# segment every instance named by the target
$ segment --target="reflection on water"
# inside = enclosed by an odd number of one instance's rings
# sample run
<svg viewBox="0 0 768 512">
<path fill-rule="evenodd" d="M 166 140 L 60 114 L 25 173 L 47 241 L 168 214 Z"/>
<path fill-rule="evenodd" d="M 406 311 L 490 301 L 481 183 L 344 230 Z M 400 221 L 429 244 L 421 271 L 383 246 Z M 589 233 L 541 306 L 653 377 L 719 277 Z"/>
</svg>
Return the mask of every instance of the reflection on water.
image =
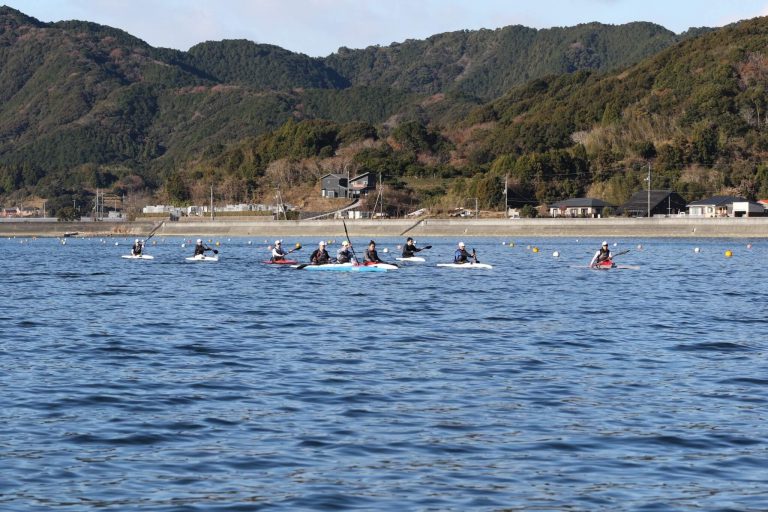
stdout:
<svg viewBox="0 0 768 512">
<path fill-rule="evenodd" d="M 429 239 L 428 262 L 387 273 L 312 273 L 262 265 L 266 243 L 241 239 L 222 240 L 218 264 L 188 263 L 181 239 L 157 239 L 152 261 L 122 260 L 131 242 L 71 239 L 64 246 L 55 240 L 3 240 L 0 364 L 2 415 L 0 501 L 1 510 L 329 510 L 765 510 L 768 384 L 763 326 L 766 308 L 762 292 L 768 243 L 727 240 L 621 240 L 623 262 L 640 270 L 594 271 L 584 268 L 599 241 L 563 239 L 516 240 L 514 247 L 491 238 L 468 241 L 494 270 L 451 270 L 433 266 L 451 258 L 455 240 Z M 376 240 L 382 248 L 396 252 L 397 239 Z"/>
</svg>

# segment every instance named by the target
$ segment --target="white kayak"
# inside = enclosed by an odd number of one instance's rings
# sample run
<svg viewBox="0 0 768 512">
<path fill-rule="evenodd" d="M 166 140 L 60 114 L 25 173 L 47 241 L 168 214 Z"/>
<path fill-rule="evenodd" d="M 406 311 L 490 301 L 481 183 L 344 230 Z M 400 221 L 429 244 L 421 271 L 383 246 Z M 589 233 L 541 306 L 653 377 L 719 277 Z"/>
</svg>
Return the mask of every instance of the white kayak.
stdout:
<svg viewBox="0 0 768 512">
<path fill-rule="evenodd" d="M 397 261 L 408 262 L 417 262 L 421 263 L 426 261 L 425 258 L 421 257 L 414 256 L 412 257 L 400 257 L 396 258 Z"/>
<path fill-rule="evenodd" d="M 396 270 L 398 267 L 394 265 L 385 263 L 373 264 L 355 264 L 350 262 L 341 264 L 335 263 L 325 264 L 321 265 L 309 264 L 291 265 L 291 268 L 302 270 L 317 271 L 330 271 L 353 272 L 385 272 L 391 270 Z"/>
<path fill-rule="evenodd" d="M 467 262 L 469 263 L 440 263 L 436 265 L 439 267 L 453 268 L 472 269 L 493 269 L 492 265 L 481 263 Z"/>
<path fill-rule="evenodd" d="M 127 259 L 133 259 L 150 260 L 154 259 L 154 257 L 150 255 L 142 254 L 138 255 L 134 255 L 130 254 L 132 255 L 122 255 L 122 258 Z"/>
<path fill-rule="evenodd" d="M 217 262 L 219 259 L 217 255 L 216 256 L 196 255 L 196 256 L 184 258 L 187 260 L 185 261 L 202 262 Z"/>
</svg>

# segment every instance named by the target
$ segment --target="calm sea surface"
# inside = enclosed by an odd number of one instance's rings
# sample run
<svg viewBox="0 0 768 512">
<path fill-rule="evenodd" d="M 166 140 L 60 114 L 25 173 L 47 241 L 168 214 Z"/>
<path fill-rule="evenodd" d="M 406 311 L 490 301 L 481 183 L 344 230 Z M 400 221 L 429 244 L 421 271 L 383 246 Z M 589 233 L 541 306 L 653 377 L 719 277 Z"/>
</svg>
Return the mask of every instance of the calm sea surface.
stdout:
<svg viewBox="0 0 768 512">
<path fill-rule="evenodd" d="M 2 239 L 0 366 L 0 510 L 231 511 L 268 510 L 758 511 L 768 510 L 768 340 L 766 296 L 768 241 L 722 240 L 618 239 L 613 251 L 631 250 L 615 261 L 640 268 L 597 272 L 585 268 L 600 239 L 465 239 L 493 270 L 451 270 L 433 266 L 450 259 L 457 239 L 420 239 L 429 262 L 386 273 L 332 273 L 299 271 L 260 264 L 268 254 L 264 238 L 221 238 L 219 263 L 187 263 L 192 250 L 182 239 L 156 238 L 146 252 L 155 256 L 153 261 L 124 260 L 132 239 Z M 380 255 L 392 259 L 399 239 L 380 239 Z M 297 253 L 304 262 L 318 240 L 296 238 L 306 247 Z M 368 239 L 354 239 L 360 253 Z"/>
</svg>

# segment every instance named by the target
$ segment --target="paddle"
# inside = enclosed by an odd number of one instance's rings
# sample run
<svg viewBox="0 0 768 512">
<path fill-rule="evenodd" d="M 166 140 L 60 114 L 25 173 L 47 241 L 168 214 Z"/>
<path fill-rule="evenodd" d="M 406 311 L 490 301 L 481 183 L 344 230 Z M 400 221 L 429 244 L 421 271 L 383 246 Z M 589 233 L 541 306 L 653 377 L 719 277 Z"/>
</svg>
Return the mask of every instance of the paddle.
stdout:
<svg viewBox="0 0 768 512">
<path fill-rule="evenodd" d="M 359 262 L 358 258 L 357 258 L 349 236 L 346 224 L 344 219 L 342 216 L 342 220 L 345 232 L 347 243 L 348 241 L 350 249 L 352 252 L 353 257 L 355 261 L 355 262 Z"/>
<path fill-rule="evenodd" d="M 476 251 L 473 247 L 472 252 L 472 257 L 474 261 L 474 263 L 479 263 L 479 260 L 477 258 Z"/>
<path fill-rule="evenodd" d="M 164 221 L 161 221 L 158 225 L 154 227 L 144 241 L 144 244 L 153 236 L 160 227 L 164 225 Z"/>
</svg>

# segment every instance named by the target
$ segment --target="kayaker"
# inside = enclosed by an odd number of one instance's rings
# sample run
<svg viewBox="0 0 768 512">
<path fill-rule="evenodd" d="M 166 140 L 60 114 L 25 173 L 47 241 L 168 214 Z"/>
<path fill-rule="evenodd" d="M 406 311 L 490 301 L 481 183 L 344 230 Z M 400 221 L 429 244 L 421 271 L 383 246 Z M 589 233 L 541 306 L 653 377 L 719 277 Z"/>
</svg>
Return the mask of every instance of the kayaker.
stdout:
<svg viewBox="0 0 768 512">
<path fill-rule="evenodd" d="M 285 260 L 285 258 L 288 253 L 283 249 L 281 240 L 276 240 L 273 247 L 272 252 L 271 261 L 280 261 Z"/>
<path fill-rule="evenodd" d="M 466 251 L 464 242 L 459 242 L 458 247 L 454 254 L 454 263 L 468 263 L 471 257 L 475 262 L 477 262 L 474 254 L 474 250 L 472 254 Z"/>
<path fill-rule="evenodd" d="M 364 263 L 384 263 L 379 257 L 376 250 L 376 245 L 375 241 L 371 240 L 368 247 L 365 252 L 364 259 Z"/>
<path fill-rule="evenodd" d="M 417 248 L 413 239 L 414 238 L 408 237 L 405 244 L 403 247 L 402 252 L 402 258 L 409 258 L 414 257 L 416 253 L 421 251 L 425 248 Z"/>
<path fill-rule="evenodd" d="M 608 246 L 608 241 L 603 241 L 600 249 L 596 252 L 591 261 L 589 266 L 594 267 L 598 265 L 603 262 L 611 260 L 611 252 Z"/>
<path fill-rule="evenodd" d="M 210 251 L 213 250 L 209 247 L 204 245 L 202 239 L 197 239 L 197 240 L 194 251 L 194 256 L 203 255 L 204 255 L 206 251 Z"/>
<path fill-rule="evenodd" d="M 354 255 L 352 251 L 352 246 L 347 240 L 343 240 L 341 247 L 337 250 L 337 263 L 348 263 L 354 259 Z"/>
<path fill-rule="evenodd" d="M 142 253 L 143 245 L 143 241 L 136 239 L 132 247 L 132 251 L 131 252 L 133 256 L 140 256 Z"/>
<path fill-rule="evenodd" d="M 320 241 L 316 250 L 311 254 L 310 259 L 311 263 L 317 265 L 327 264 L 330 263 L 330 257 L 326 249 L 326 241 Z"/>
</svg>

